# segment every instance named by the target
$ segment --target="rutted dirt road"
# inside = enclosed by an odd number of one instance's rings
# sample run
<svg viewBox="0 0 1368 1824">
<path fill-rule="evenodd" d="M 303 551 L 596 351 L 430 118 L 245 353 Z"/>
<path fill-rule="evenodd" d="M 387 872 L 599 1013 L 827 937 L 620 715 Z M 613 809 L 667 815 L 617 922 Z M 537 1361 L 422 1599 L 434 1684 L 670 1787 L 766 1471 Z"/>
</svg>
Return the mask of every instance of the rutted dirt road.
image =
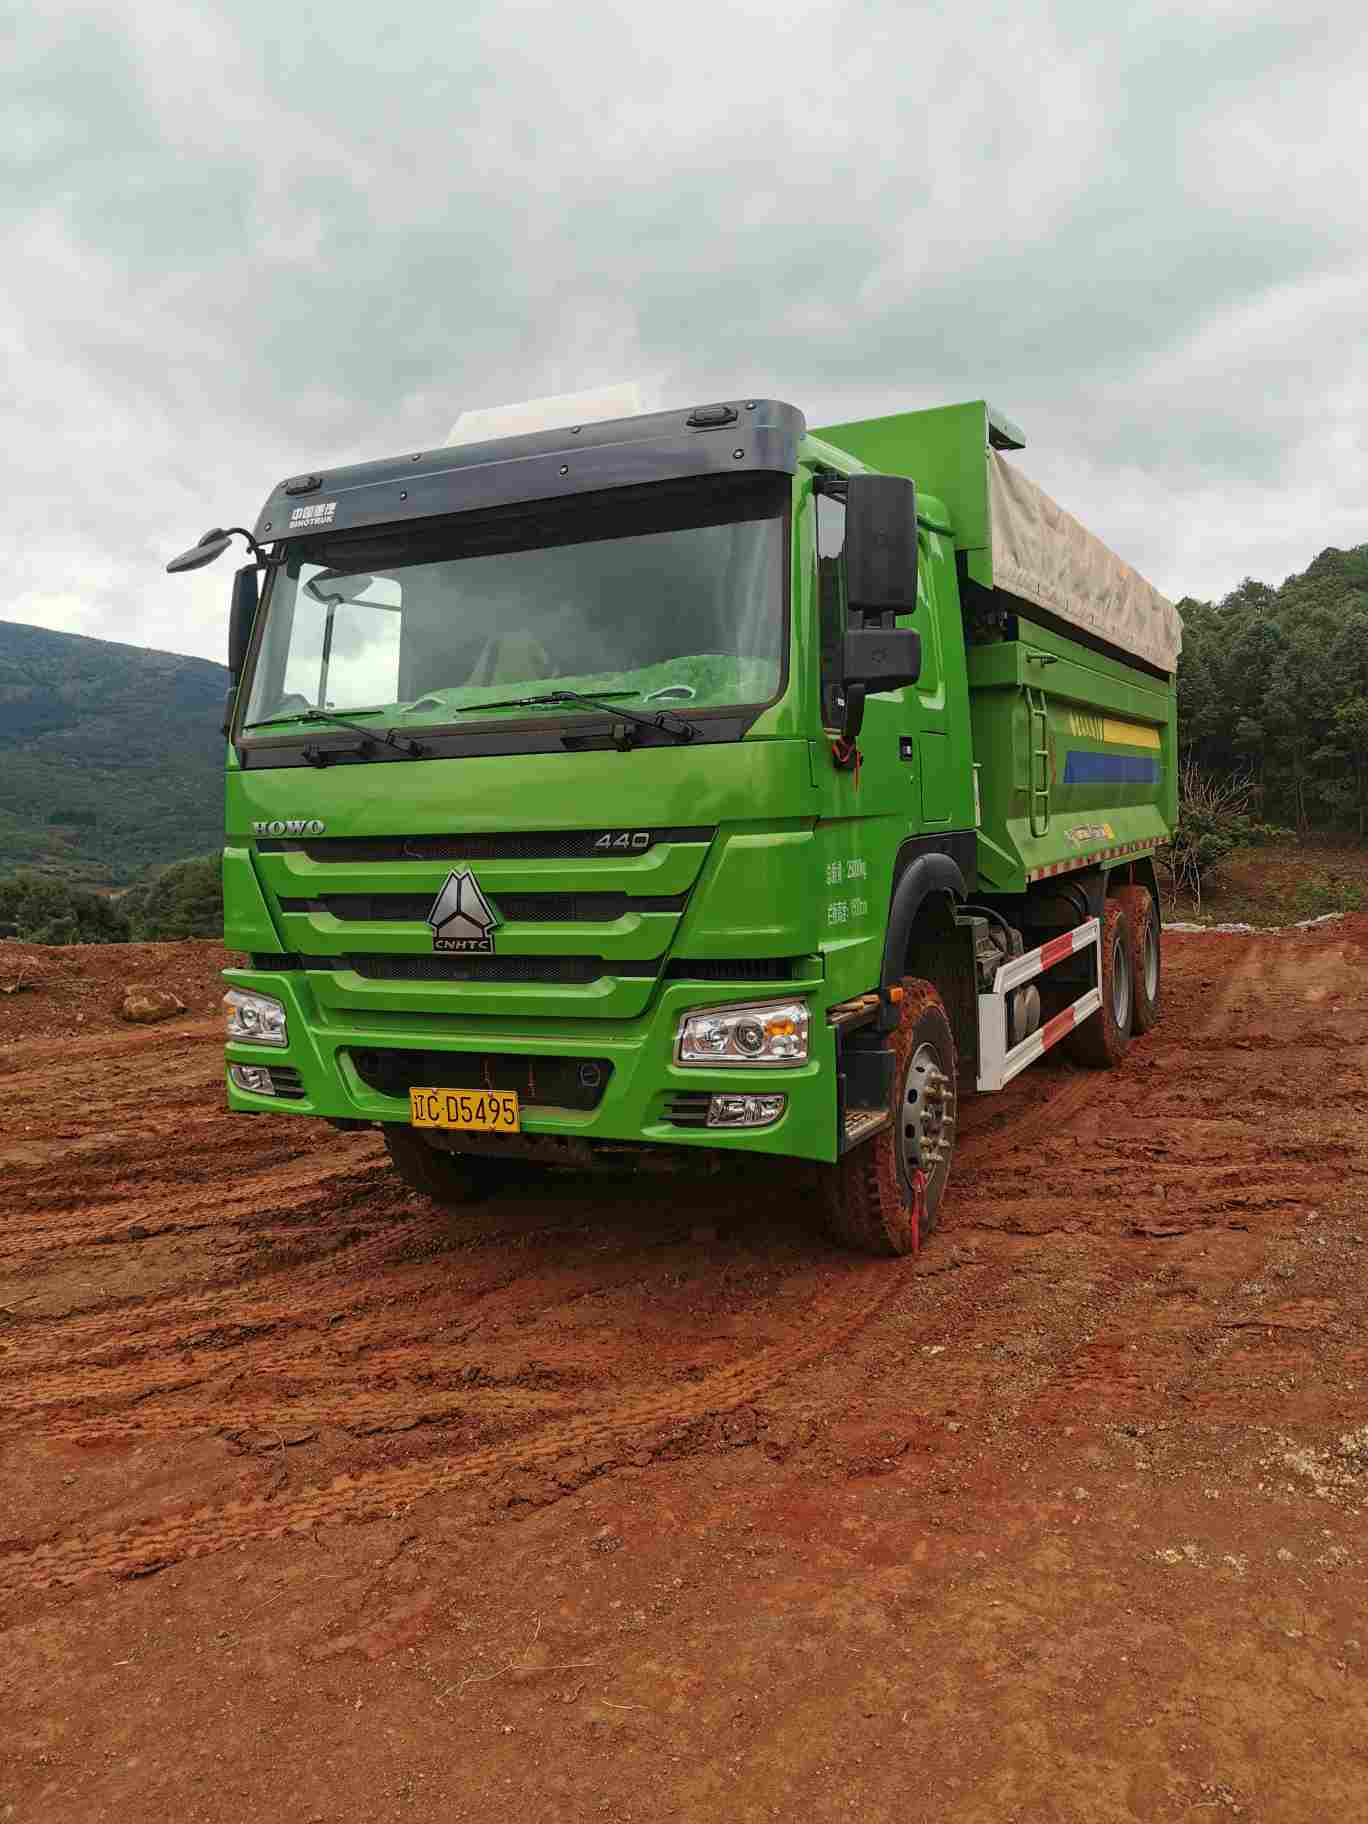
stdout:
<svg viewBox="0 0 1368 1824">
<path fill-rule="evenodd" d="M 0 945 L 0 989 L 28 968 L 35 988 L 0 1000 L 0 1820 L 195 1819 L 575 1818 L 1176 1819 L 1195 1809 L 1280 1821 L 1368 1812 L 1368 1652 L 1362 1511 L 1368 1490 L 1368 919 L 1299 934 L 1169 940 L 1166 1022 L 1108 1076 L 1048 1063 L 970 1109 L 943 1230 L 914 1263 L 870 1263 L 834 1255 L 807 1226 L 812 1191 L 803 1173 L 522 1188 L 460 1218 L 435 1211 L 391 1180 L 373 1137 L 222 1113 L 214 950 L 205 944 L 46 954 Z M 133 1032 L 109 1016 L 116 984 L 142 974 L 181 992 L 186 1019 Z"/>
</svg>

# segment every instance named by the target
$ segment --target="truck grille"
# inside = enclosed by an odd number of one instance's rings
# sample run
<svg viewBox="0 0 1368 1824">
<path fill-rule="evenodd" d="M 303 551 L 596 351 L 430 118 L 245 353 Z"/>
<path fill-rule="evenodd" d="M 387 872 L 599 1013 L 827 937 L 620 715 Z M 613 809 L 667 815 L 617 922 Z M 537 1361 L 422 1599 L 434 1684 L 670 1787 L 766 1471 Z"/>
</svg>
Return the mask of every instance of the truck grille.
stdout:
<svg viewBox="0 0 1368 1824">
<path fill-rule="evenodd" d="M 655 978 L 661 973 L 661 959 L 621 960 L 599 956 L 511 955 L 473 955 L 461 956 L 391 953 L 347 953 L 336 955 L 252 955 L 253 967 L 272 970 L 352 971 L 368 980 L 405 982 L 444 981 L 511 983 L 587 984 L 606 977 Z M 797 958 L 758 958 L 754 959 L 676 959 L 665 965 L 665 979 L 735 983 L 792 980 L 796 972 Z"/>
<path fill-rule="evenodd" d="M 794 979 L 796 959 L 784 958 L 722 959 L 698 959 L 681 958 L 671 960 L 665 968 L 666 979 L 728 982 L 781 981 Z"/>
<path fill-rule="evenodd" d="M 430 1051 L 401 1048 L 354 1049 L 349 1055 L 358 1074 L 369 1087 L 383 1094 L 403 1099 L 413 1087 L 516 1091 L 523 1106 L 552 1106 L 584 1111 L 598 1108 L 613 1070 L 612 1061 L 603 1058 Z"/>
<path fill-rule="evenodd" d="M 352 954 L 337 956 L 306 956 L 301 959 L 306 970 L 350 970 L 368 980 L 406 982 L 438 981 L 585 984 L 610 976 L 654 977 L 659 970 L 658 960 L 618 961 L 596 956 L 524 956 L 365 954 Z"/>
<path fill-rule="evenodd" d="M 663 1117 L 666 1124 L 688 1128 L 706 1128 L 712 1092 L 694 1092 L 682 1091 L 674 1094 L 666 1103 Z"/>
<path fill-rule="evenodd" d="M 534 923 L 561 922 L 611 922 L 630 912 L 681 912 L 689 895 L 633 896 L 626 893 L 489 893 L 488 897 L 503 921 Z M 428 892 L 417 894 L 386 893 L 325 895 L 312 898 L 280 898 L 280 910 L 287 913 L 324 912 L 343 922 L 384 921 L 426 923 L 435 897 Z"/>
<path fill-rule="evenodd" d="M 710 843 L 716 833 L 715 826 L 673 826 L 637 831 L 607 830 L 602 827 L 568 831 L 418 835 L 394 837 L 318 838 L 259 838 L 255 844 L 260 853 L 301 853 L 317 863 L 555 859 L 618 859 L 645 852 L 658 843 Z"/>
</svg>

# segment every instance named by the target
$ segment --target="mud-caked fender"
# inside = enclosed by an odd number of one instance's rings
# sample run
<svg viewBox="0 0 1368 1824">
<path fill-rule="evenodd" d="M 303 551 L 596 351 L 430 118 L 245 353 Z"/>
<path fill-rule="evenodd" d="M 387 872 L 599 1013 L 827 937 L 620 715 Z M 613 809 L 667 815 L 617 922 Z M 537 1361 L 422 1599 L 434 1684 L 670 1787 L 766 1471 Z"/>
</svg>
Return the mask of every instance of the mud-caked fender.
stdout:
<svg viewBox="0 0 1368 1824">
<path fill-rule="evenodd" d="M 961 868 L 948 853 L 928 852 L 916 856 L 898 876 L 892 893 L 882 961 L 881 988 L 886 990 L 897 985 L 904 975 L 910 939 L 918 915 L 929 898 L 937 894 L 948 895 L 953 902 L 963 901 L 967 895 L 967 885 Z"/>
</svg>

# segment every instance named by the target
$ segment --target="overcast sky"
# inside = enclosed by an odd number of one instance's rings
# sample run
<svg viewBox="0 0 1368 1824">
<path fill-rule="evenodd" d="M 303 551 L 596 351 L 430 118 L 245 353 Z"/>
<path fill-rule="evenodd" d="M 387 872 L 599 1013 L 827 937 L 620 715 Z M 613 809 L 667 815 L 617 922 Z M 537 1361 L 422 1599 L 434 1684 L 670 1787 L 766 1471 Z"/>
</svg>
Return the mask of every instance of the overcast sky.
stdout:
<svg viewBox="0 0 1368 1824">
<path fill-rule="evenodd" d="M 986 395 L 1027 429 L 1022 467 L 1169 595 L 1218 596 L 1249 574 L 1277 582 L 1328 546 L 1368 541 L 1365 160 L 1368 42 L 1363 5 L 1062 3 L 943 8 L 779 0 L 370 6 L 152 0 L 86 8 L 8 0 L 0 41 L 1 396 L 4 415 L 4 618 L 220 658 L 231 565 L 171 579 L 162 565 L 210 524 L 249 522 L 281 475 L 440 443 L 461 409 L 632 378 L 658 406 L 757 392 L 786 398 L 820 423 Z"/>
</svg>

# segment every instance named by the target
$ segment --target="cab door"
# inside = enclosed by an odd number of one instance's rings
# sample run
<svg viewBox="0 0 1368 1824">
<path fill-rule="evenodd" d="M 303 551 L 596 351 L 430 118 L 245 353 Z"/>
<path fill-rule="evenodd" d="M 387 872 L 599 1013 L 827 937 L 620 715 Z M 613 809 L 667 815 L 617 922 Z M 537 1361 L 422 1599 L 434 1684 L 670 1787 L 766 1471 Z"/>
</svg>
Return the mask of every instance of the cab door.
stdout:
<svg viewBox="0 0 1368 1824">
<path fill-rule="evenodd" d="M 846 814 L 894 816 L 903 835 L 952 826 L 956 796 L 948 721 L 944 635 L 935 609 L 931 537 L 919 528 L 918 601 L 915 613 L 899 619 L 898 625 L 918 631 L 922 644 L 922 672 L 916 686 L 868 697 L 859 743 L 862 757 L 857 794 L 833 786 L 822 794 L 834 810 L 838 804 Z M 845 502 L 818 492 L 815 507 L 820 626 L 821 708 L 823 726 L 833 735 L 840 726 L 843 707 L 840 673 L 841 636 L 847 623 L 844 565 Z"/>
</svg>

